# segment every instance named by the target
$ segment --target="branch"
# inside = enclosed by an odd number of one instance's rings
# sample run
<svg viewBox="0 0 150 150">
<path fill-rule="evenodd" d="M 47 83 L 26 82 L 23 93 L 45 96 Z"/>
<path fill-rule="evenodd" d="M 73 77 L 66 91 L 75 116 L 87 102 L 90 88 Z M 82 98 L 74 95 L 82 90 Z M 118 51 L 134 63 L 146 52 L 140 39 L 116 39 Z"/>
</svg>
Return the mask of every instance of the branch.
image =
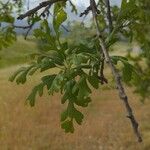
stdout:
<svg viewBox="0 0 150 150">
<path fill-rule="evenodd" d="M 28 36 L 34 25 L 34 24 L 33 22 L 30 26 L 30 27 L 27 31 L 24 38 L 26 40 Z"/>
<path fill-rule="evenodd" d="M 130 105 L 129 106 L 128 98 L 125 92 L 123 85 L 121 81 L 121 78 L 113 63 L 112 62 L 112 61 L 109 55 L 107 47 L 102 37 L 99 26 L 97 18 L 97 14 L 94 5 L 95 7 L 95 0 L 90 0 L 90 4 L 92 8 L 92 10 L 93 18 L 94 18 L 97 29 L 97 35 L 99 39 L 100 45 L 102 49 L 103 53 L 104 54 L 106 63 L 108 64 L 111 70 L 113 75 L 114 75 L 115 80 L 119 94 L 120 99 L 123 100 L 125 107 L 127 111 L 128 116 L 126 116 L 130 119 L 134 132 L 138 139 L 138 142 L 142 142 L 142 138 L 138 129 L 138 124 L 136 120 L 132 111 L 132 109 Z"/>
<path fill-rule="evenodd" d="M 107 17 L 109 25 L 109 32 L 111 33 L 113 30 L 113 26 L 111 13 L 110 2 L 109 0 L 104 0 L 106 1 L 107 13 Z"/>
<path fill-rule="evenodd" d="M 12 26 L 15 28 L 24 29 L 28 29 L 32 26 L 31 25 L 23 26 L 21 26 L 13 24 Z"/>
<path fill-rule="evenodd" d="M 84 10 L 85 11 L 81 13 L 80 16 L 81 17 L 85 15 L 86 17 L 88 15 L 91 10 L 91 7 L 90 6 L 88 7 Z"/>
<path fill-rule="evenodd" d="M 58 2 L 62 2 L 60 1 L 65 2 L 68 0 L 49 0 L 47 1 L 41 2 L 38 6 L 26 12 L 25 14 L 21 14 L 17 19 L 21 20 L 36 13 L 36 12 L 44 7 L 50 6 L 55 3 Z"/>
<path fill-rule="evenodd" d="M 101 81 L 102 86 L 105 82 L 107 85 L 108 81 L 105 77 L 104 75 L 104 71 L 105 59 L 104 55 L 101 49 L 100 51 L 102 56 L 102 60 L 100 70 L 100 77 L 99 78 Z"/>
<path fill-rule="evenodd" d="M 24 14 L 20 15 L 17 19 L 20 19 L 21 20 L 34 14 L 39 10 L 44 7 L 45 7 L 44 11 L 39 15 L 39 17 L 43 16 L 44 18 L 46 11 L 48 15 L 49 14 L 50 14 L 49 10 L 52 4 L 56 3 L 57 2 L 62 2 L 60 1 L 64 2 L 62 1 L 66 2 L 68 0 L 52 0 L 50 1 L 45 1 L 41 3 L 36 7 L 30 10 Z M 17 28 L 28 29 L 27 34 L 26 32 L 25 39 L 26 39 L 29 33 L 32 29 L 32 27 L 33 27 L 35 23 L 30 24 L 32 25 L 24 26 L 19 26 L 13 25 L 13 27 Z M 65 26 L 61 25 L 68 33 L 69 31 Z"/>
<path fill-rule="evenodd" d="M 91 10 L 92 12 L 92 8 L 91 5 L 85 9 L 84 12 L 81 13 L 80 16 L 81 17 L 85 15 L 86 17 L 88 15 Z M 100 14 L 100 10 L 97 8 L 99 4 L 99 2 L 96 6 L 96 2 L 94 6 L 97 13 L 98 14 Z"/>
<path fill-rule="evenodd" d="M 26 41 L 27 37 L 35 24 L 35 22 L 34 22 L 30 25 L 29 26 L 28 31 L 26 33 L 24 38 Z M 44 16 L 45 16 L 45 13 L 48 12 L 49 14 L 49 8 L 52 6 L 50 5 L 46 6 L 46 7 L 43 11 L 39 16 L 39 17 Z"/>
</svg>

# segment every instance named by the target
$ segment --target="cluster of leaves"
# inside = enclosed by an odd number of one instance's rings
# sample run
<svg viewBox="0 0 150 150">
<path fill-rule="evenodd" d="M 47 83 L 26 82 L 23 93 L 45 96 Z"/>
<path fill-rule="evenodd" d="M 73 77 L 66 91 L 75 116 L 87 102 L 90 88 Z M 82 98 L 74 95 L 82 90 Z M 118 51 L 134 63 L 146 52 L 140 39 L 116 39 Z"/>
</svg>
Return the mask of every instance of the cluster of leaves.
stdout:
<svg viewBox="0 0 150 150">
<path fill-rule="evenodd" d="M 150 96 L 150 83 L 149 85 L 150 77 L 149 69 L 150 63 L 150 37 L 149 39 L 150 31 L 150 9 L 149 11 L 150 1 L 148 0 L 129 0 L 131 1 L 126 0 L 122 0 L 121 7 L 122 8 L 118 8 L 117 6 L 112 7 L 112 16 L 114 27 L 114 28 L 111 34 L 109 36 L 106 32 L 106 43 L 107 43 L 109 47 L 113 44 L 119 41 L 123 38 L 124 40 L 125 38 L 127 42 L 133 43 L 131 42 L 136 42 L 139 47 L 139 53 L 137 57 L 131 55 L 132 51 L 131 52 L 130 50 L 125 59 L 129 59 L 132 63 L 134 67 L 134 70 L 130 65 L 126 65 L 128 66 L 122 68 L 123 70 L 122 69 L 123 74 L 122 75 L 124 80 L 128 85 L 132 85 L 136 88 L 135 92 L 139 93 L 142 98 L 142 102 L 143 101 Z M 138 72 L 138 76 L 136 72 L 135 74 L 135 68 Z M 104 28 L 108 27 L 105 24 Z M 105 17 L 102 15 L 103 20 Z M 125 64 L 124 61 L 123 64 Z"/>
<path fill-rule="evenodd" d="M 12 15 L 13 6 L 12 3 L 8 3 L 10 2 L 6 3 L 0 2 L 0 49 L 2 49 L 4 47 L 8 47 L 12 42 L 16 40 L 16 35 L 13 29 L 12 23 L 13 24 L 15 20 L 13 16 Z"/>
<path fill-rule="evenodd" d="M 21 0 L 15 0 L 7 1 L 4 0 L 0 1 L 0 51 L 3 47 L 7 47 L 10 46 L 15 40 L 16 42 L 16 36 L 14 24 L 15 22 L 15 15 L 17 15 L 21 13 L 24 2 Z M 14 12 L 15 9 L 15 14 Z"/>
<path fill-rule="evenodd" d="M 129 85 L 133 85 L 131 84 L 132 82 L 130 81 L 137 80 L 141 77 L 138 75 L 140 75 L 137 71 L 137 70 L 134 66 L 130 64 L 127 58 L 120 56 L 113 56 L 111 57 L 114 64 L 117 65 L 119 61 L 123 64 L 123 67 L 121 67 L 122 73 L 122 78 L 125 83 Z"/>
<path fill-rule="evenodd" d="M 43 20 L 41 24 L 41 28 L 34 31 L 35 36 L 45 43 L 43 46 L 45 51 L 40 53 L 34 54 L 38 57 L 36 62 L 31 65 L 27 67 L 20 68 L 10 79 L 10 81 L 16 80 L 17 84 L 25 84 L 28 75 L 32 75 L 38 70 L 42 72 L 52 68 L 59 68 L 59 73 L 55 74 L 47 75 L 41 78 L 41 83 L 34 87 L 31 93 L 27 99 L 31 106 L 34 106 L 35 104 L 36 95 L 42 96 L 44 87 L 46 87 L 50 95 L 53 95 L 54 93 L 61 92 L 63 95 L 61 102 L 63 104 L 68 103 L 67 109 L 63 112 L 61 116 L 62 128 L 67 132 L 73 132 L 74 130 L 73 124 L 74 120 L 80 125 L 83 119 L 83 114 L 79 111 L 77 109 L 78 106 L 87 107 L 91 100 L 90 96 L 91 92 L 91 86 L 97 89 L 99 86 L 98 72 L 100 64 L 100 59 L 97 55 L 98 51 L 93 43 L 90 48 L 85 45 L 81 44 L 75 46 L 69 47 L 67 42 L 60 43 L 60 35 L 59 30 L 60 26 L 67 18 L 66 13 L 63 8 L 61 4 L 55 4 L 54 10 L 55 16 L 53 23 L 55 34 L 51 30 L 47 21 L 48 20 Z"/>
<path fill-rule="evenodd" d="M 101 82 L 101 72 L 103 57 L 100 52 L 101 52 L 101 48 L 97 37 L 92 34 L 88 37 L 81 43 L 73 43 L 70 45 L 67 41 L 61 40 L 61 36 L 60 27 L 67 18 L 67 13 L 65 12 L 66 2 L 61 2 L 54 4 L 53 13 L 53 28 L 49 27 L 47 19 L 36 18 L 32 18 L 35 22 L 40 20 L 41 24 L 39 29 L 34 30 L 34 36 L 42 42 L 41 51 L 33 55 L 36 56 L 36 60 L 34 63 L 27 67 L 20 68 L 10 79 L 10 81 L 16 80 L 17 84 L 24 84 L 26 81 L 28 76 L 33 75 L 38 69 L 41 72 L 54 68 L 58 68 L 60 73 L 49 74 L 42 77 L 40 83 L 34 87 L 31 93 L 27 99 L 31 106 L 35 106 L 36 95 L 42 96 L 43 94 L 44 88 L 47 88 L 48 93 L 52 95 L 59 92 L 63 95 L 61 101 L 62 104 L 66 103 L 68 104 L 66 110 L 62 113 L 61 118 L 61 125 L 63 129 L 67 132 L 74 132 L 74 122 L 80 125 L 83 119 L 83 115 L 78 109 L 78 107 L 87 107 L 91 100 L 90 95 L 92 91 L 92 88 L 98 89 Z M 112 16 L 113 20 L 114 28 L 111 34 L 108 33 L 108 24 L 106 18 L 106 7 L 104 1 L 100 0 L 100 13 L 98 16 L 98 21 L 102 31 L 107 47 L 111 46 L 119 40 L 117 39 L 121 36 L 128 38 L 131 42 L 136 39 L 140 43 L 148 41 L 139 35 L 139 30 L 141 26 L 143 21 L 145 21 L 139 13 L 139 9 L 141 10 L 141 7 L 140 0 L 123 0 L 122 3 L 121 8 L 116 7 L 116 6 L 112 8 Z M 140 92 L 146 87 L 147 90 L 149 86 L 148 82 L 149 78 L 146 72 L 144 80 L 139 77 L 136 70 L 139 70 L 139 68 L 135 68 L 128 62 L 127 58 L 118 56 L 112 56 L 111 58 L 113 63 L 117 65 L 119 61 L 123 64 L 122 71 L 122 77 L 125 82 L 129 84 L 133 84 L 137 86 Z M 143 50 L 142 54 L 146 59 L 150 55 L 146 56 L 146 50 Z M 76 12 L 75 6 L 71 2 L 72 10 Z M 140 95 L 145 96 L 144 93 Z M 138 85 L 143 85 L 143 87 Z M 146 13 L 140 11 L 142 13 Z M 148 48 L 149 46 L 147 42 Z M 147 53 L 149 53 L 148 49 Z M 137 37 L 140 36 L 141 38 Z"/>
<path fill-rule="evenodd" d="M 149 0 L 145 0 L 143 1 L 139 0 L 140 12 L 138 12 L 139 14 L 139 21 L 137 24 L 133 25 L 133 30 L 135 34 L 135 39 L 138 43 L 141 49 L 141 53 L 140 54 L 136 59 L 132 57 L 129 57 L 134 63 L 136 67 L 140 70 L 141 76 L 140 80 L 134 82 L 134 84 L 136 88 L 136 92 L 140 94 L 142 97 L 143 102 L 145 99 L 146 98 L 150 97 L 150 68 L 149 70 L 150 64 L 150 28 L 150 11 L 149 6 L 150 8 L 150 2 Z M 142 66 L 141 61 L 143 61 L 145 65 L 143 65 Z"/>
<path fill-rule="evenodd" d="M 148 0 L 133 0 L 128 2 L 126 1 L 125 0 L 123 6 L 123 10 L 127 10 L 125 11 L 130 12 L 132 13 L 126 13 L 124 14 L 128 14 L 131 16 L 126 15 L 121 19 L 123 19 L 129 22 L 131 22 L 127 27 L 122 30 L 123 35 L 127 38 L 128 38 L 130 42 L 135 41 L 136 41 L 140 49 L 139 54 L 137 57 L 134 57 L 130 54 L 131 50 L 129 53 L 127 57 L 132 61 L 135 67 L 138 71 L 140 73 L 140 77 L 136 78 L 133 78 L 132 84 L 134 85 L 136 89 L 135 92 L 139 93 L 142 97 L 142 101 L 146 100 L 144 99 L 150 97 L 150 73 L 149 69 L 150 63 L 150 37 L 149 39 L 150 33 L 150 27 L 149 29 L 150 23 L 150 11 L 149 9 L 150 5 L 150 1 Z"/>
</svg>

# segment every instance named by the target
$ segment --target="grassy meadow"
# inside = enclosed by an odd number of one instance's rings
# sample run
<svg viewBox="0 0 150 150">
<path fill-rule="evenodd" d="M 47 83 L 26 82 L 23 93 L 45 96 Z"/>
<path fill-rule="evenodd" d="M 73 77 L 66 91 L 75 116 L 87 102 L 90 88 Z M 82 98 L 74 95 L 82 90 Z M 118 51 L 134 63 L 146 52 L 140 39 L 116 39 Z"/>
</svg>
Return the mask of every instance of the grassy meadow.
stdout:
<svg viewBox="0 0 150 150">
<path fill-rule="evenodd" d="M 25 85 L 17 85 L 8 81 L 9 76 L 18 68 L 30 60 L 28 55 L 37 50 L 36 44 L 33 40 L 25 41 L 20 37 L 17 43 L 8 48 L 1 51 L 0 55 L 2 58 L 0 61 L 0 122 L 0 150 L 150 150 L 150 101 L 146 101 L 143 105 L 139 100 L 138 95 L 134 94 L 132 88 L 126 88 L 127 92 L 136 117 L 140 124 L 140 128 L 144 141 L 142 144 L 138 144 L 134 135 L 129 121 L 126 117 L 126 113 L 123 105 L 118 96 L 117 91 L 108 87 L 101 88 L 93 92 L 92 97 L 93 101 L 88 108 L 82 109 L 85 116 L 83 124 L 81 126 L 77 126 L 74 134 L 65 134 L 63 130 L 60 127 L 60 114 L 64 107 L 60 103 L 60 95 L 58 94 L 51 97 L 46 92 L 42 98 L 37 98 L 36 106 L 32 108 L 25 104 L 25 100 L 32 88 L 38 81 L 40 78 L 39 74 L 34 75 Z"/>
<path fill-rule="evenodd" d="M 31 61 L 30 54 L 35 53 L 33 52 L 37 52 L 37 45 L 34 39 L 32 38 L 31 38 L 27 40 L 23 40 L 25 39 L 21 36 L 18 36 L 17 39 L 17 41 L 9 47 L 8 48 L 4 48 L 4 49 L 0 51 L 0 68 L 2 68 L 15 65 L 20 64 L 21 64 Z"/>
</svg>

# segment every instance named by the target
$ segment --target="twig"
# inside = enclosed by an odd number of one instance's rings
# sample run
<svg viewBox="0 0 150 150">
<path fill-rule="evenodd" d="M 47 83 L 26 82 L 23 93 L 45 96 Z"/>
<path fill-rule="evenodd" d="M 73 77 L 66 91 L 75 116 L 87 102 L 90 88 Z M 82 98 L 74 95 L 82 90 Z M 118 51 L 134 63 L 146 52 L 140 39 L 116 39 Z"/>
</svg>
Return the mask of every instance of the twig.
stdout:
<svg viewBox="0 0 150 150">
<path fill-rule="evenodd" d="M 46 6 L 46 7 L 43 11 L 39 16 L 39 17 L 44 16 L 45 16 L 45 13 L 48 12 L 49 14 L 49 10 L 51 6 L 52 5 L 50 5 Z M 35 22 L 34 22 L 30 25 L 29 26 L 28 31 L 26 33 L 24 38 L 25 38 L 26 41 L 27 37 L 35 24 Z"/>
<path fill-rule="evenodd" d="M 12 26 L 15 28 L 26 29 L 30 28 L 31 26 L 32 25 L 22 26 L 21 26 L 13 24 Z"/>
<path fill-rule="evenodd" d="M 134 132 L 138 139 L 138 142 L 142 142 L 142 138 L 138 129 L 138 124 L 136 120 L 132 111 L 132 109 L 130 105 L 129 106 L 128 98 L 126 94 L 123 86 L 121 80 L 121 78 L 113 63 L 112 62 L 112 61 L 109 55 L 107 47 L 102 37 L 99 26 L 97 19 L 97 16 L 96 11 L 94 6 L 95 4 L 95 0 L 90 0 L 90 4 L 92 8 L 92 10 L 93 18 L 94 18 L 97 29 L 97 34 L 99 38 L 99 40 L 103 53 L 104 54 L 106 63 L 108 64 L 112 72 L 112 73 L 114 76 L 116 83 L 119 94 L 120 99 L 123 100 L 125 107 L 127 111 L 128 117 L 130 119 Z"/>
<path fill-rule="evenodd" d="M 17 19 L 21 20 L 36 13 L 36 12 L 44 7 L 46 7 L 50 5 L 50 6 L 55 3 L 58 2 L 62 2 L 60 1 L 65 2 L 68 0 L 54 0 L 48 1 L 50 0 L 42 2 L 39 4 L 39 5 L 32 9 L 26 12 L 25 14 L 21 14 Z"/>
<path fill-rule="evenodd" d="M 85 11 L 81 13 L 80 16 L 80 17 L 87 16 L 88 15 L 91 10 L 92 12 L 92 9 L 90 5 L 89 7 L 88 7 L 84 10 Z M 94 6 L 97 13 L 98 15 L 100 12 L 101 11 L 97 8 L 99 4 L 98 2 L 97 6 L 95 2 L 95 6 Z"/>
<path fill-rule="evenodd" d="M 107 12 L 107 16 L 109 27 L 109 32 L 110 34 L 113 30 L 113 26 L 111 14 L 110 1 L 109 0 L 105 0 L 106 2 Z M 105 78 L 104 73 L 105 58 L 104 54 L 105 53 L 101 52 L 102 57 L 102 61 L 100 71 L 100 76 L 102 80 L 101 84 L 108 83 L 108 80 Z M 101 49 L 100 51 L 102 51 Z"/>
<path fill-rule="evenodd" d="M 108 0 L 104 0 L 106 1 L 107 13 L 107 17 L 109 25 L 109 32 L 112 32 L 113 28 L 113 24 L 111 14 L 110 1 Z"/>
<path fill-rule="evenodd" d="M 85 11 L 81 13 L 80 16 L 81 17 L 85 15 L 86 17 L 88 15 L 91 10 L 91 7 L 90 6 L 88 7 L 84 10 Z"/>
<path fill-rule="evenodd" d="M 35 22 L 34 22 L 30 25 L 29 26 L 28 31 L 26 33 L 24 38 L 26 41 L 27 37 L 35 24 Z M 46 6 L 46 7 L 43 11 L 39 16 L 39 17 L 44 16 L 46 12 L 48 12 L 51 5 L 50 5 Z"/>
<path fill-rule="evenodd" d="M 20 19 L 21 20 L 32 15 L 33 15 L 39 10 L 44 7 L 45 7 L 44 11 L 39 15 L 39 17 L 43 16 L 44 17 L 46 12 L 49 12 L 46 14 L 50 14 L 49 10 L 52 4 L 54 4 L 54 3 L 63 1 L 65 2 L 68 0 L 52 0 L 50 1 L 45 1 L 41 3 L 36 7 L 30 10 L 24 14 L 20 15 L 17 19 Z M 26 39 L 29 33 L 32 29 L 35 23 L 30 24 L 32 25 L 25 26 L 21 26 L 13 25 L 13 27 L 17 28 L 28 29 L 27 33 L 26 31 L 25 39 Z M 63 25 L 61 25 L 64 30 L 66 30 L 68 32 L 70 31 Z"/>
<path fill-rule="evenodd" d="M 99 79 L 100 79 L 102 86 L 105 82 L 107 85 L 108 81 L 105 77 L 104 74 L 104 72 L 105 58 L 103 53 L 101 49 L 100 52 L 102 56 L 102 59 L 100 69 L 100 75 Z"/>
<path fill-rule="evenodd" d="M 26 40 L 28 36 L 34 25 L 34 24 L 33 22 L 30 26 L 30 27 L 26 33 L 24 39 Z"/>
</svg>

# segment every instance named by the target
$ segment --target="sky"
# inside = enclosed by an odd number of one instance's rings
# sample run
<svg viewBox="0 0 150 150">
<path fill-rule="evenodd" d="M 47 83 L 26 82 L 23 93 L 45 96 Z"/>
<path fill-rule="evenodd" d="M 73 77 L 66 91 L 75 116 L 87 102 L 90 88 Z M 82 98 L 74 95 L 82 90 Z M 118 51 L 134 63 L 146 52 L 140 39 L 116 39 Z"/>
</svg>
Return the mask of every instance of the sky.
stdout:
<svg viewBox="0 0 150 150">
<path fill-rule="evenodd" d="M 79 6 L 79 5 L 88 6 L 89 6 L 89 0 L 71 0 L 71 1 Z M 110 3 L 113 5 L 120 5 L 121 1 L 122 0 L 110 0 Z"/>
<path fill-rule="evenodd" d="M 71 0 L 72 2 L 78 6 L 84 7 L 82 6 L 86 7 L 89 6 L 89 1 L 91 0 Z M 40 2 L 45 1 L 43 0 L 30 0 L 30 4 L 32 8 L 33 7 L 39 3 Z M 120 5 L 122 0 L 110 0 L 111 5 Z"/>
<path fill-rule="evenodd" d="M 86 9 L 84 8 L 89 6 L 89 1 L 91 0 L 71 0 L 76 6 L 77 4 L 78 9 L 79 7 L 79 12 L 83 12 L 83 11 Z M 81 18 L 77 15 L 70 13 L 68 14 L 70 14 L 68 18 L 68 20 L 72 21 L 75 20 L 81 21 L 84 19 L 82 18 Z M 29 0 L 30 2 L 30 8 L 28 9 L 31 9 L 38 5 L 40 1 L 41 2 L 46 0 Z M 119 6 L 122 0 L 110 0 L 111 5 L 117 5 Z M 88 17 L 85 17 L 87 18 L 83 21 L 89 20 L 90 17 L 91 19 L 90 15 L 90 13 Z M 22 24 L 22 21 L 18 21 L 17 19 L 17 23 L 20 24 Z M 25 12 L 27 8 L 27 5 L 26 5 L 24 7 Z M 0 0 L 1 1 L 6 2 L 9 0 Z M 27 4 L 28 0 L 24 0 L 26 1 L 26 4 Z M 69 8 L 67 11 L 70 12 Z"/>
<path fill-rule="evenodd" d="M 89 1 L 91 0 L 71 0 L 73 3 L 78 5 L 79 7 L 81 5 L 87 7 L 85 6 L 89 6 Z M 45 0 L 30 0 L 30 4 L 33 6 L 37 5 L 38 3 L 43 1 Z M 122 0 L 110 0 L 110 3 L 113 5 L 120 5 L 120 4 Z M 7 2 L 9 0 L 0 0 L 0 1 L 4 2 Z M 25 0 L 27 1 L 29 0 Z M 97 1 L 98 0 L 96 0 L 96 1 Z"/>
</svg>

